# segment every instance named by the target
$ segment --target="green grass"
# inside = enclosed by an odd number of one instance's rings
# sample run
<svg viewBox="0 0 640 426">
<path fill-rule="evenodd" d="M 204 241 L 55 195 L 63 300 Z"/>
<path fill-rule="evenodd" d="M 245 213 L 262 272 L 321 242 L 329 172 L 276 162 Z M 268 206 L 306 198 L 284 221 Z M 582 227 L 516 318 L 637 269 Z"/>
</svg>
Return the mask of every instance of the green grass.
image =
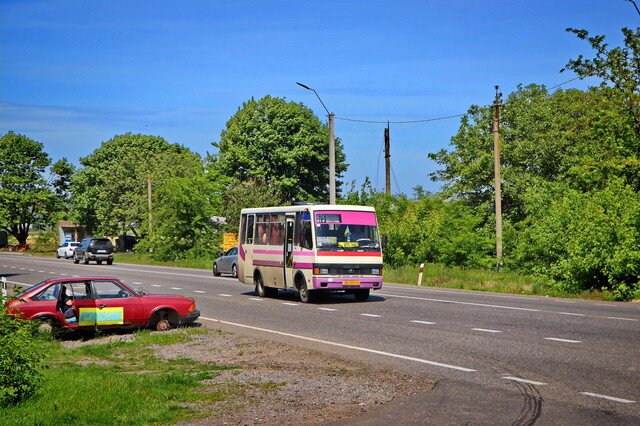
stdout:
<svg viewBox="0 0 640 426">
<path fill-rule="evenodd" d="M 230 384 L 210 385 L 204 386 L 202 381 L 216 376 L 223 370 L 236 368 L 206 363 L 197 363 L 187 359 L 164 360 L 155 356 L 149 345 L 167 345 L 190 340 L 192 334 L 205 332 L 198 329 L 185 329 L 174 333 L 151 333 L 147 331 L 134 334 L 134 341 L 97 344 L 88 344 L 72 349 L 66 349 L 56 341 L 44 343 L 43 350 L 47 355 L 48 368 L 43 371 L 45 383 L 32 398 L 15 406 L 0 408 L 0 423 L 12 425 L 85 424 L 164 424 L 197 418 L 199 414 L 192 404 L 207 402 L 224 401 L 243 392 L 242 386 Z"/>
<path fill-rule="evenodd" d="M 517 273 L 508 271 L 500 273 L 494 271 L 467 269 L 455 267 L 448 267 L 437 264 L 425 264 L 422 281 L 422 286 L 430 286 L 447 288 L 517 294 L 538 295 L 557 297 L 574 298 L 578 297 L 592 299 L 602 300 L 604 296 L 598 292 L 586 292 L 579 294 L 565 292 L 545 284 L 534 277 L 522 275 Z M 384 269 L 383 281 L 396 283 L 418 285 L 419 267 L 388 268 Z"/>
</svg>

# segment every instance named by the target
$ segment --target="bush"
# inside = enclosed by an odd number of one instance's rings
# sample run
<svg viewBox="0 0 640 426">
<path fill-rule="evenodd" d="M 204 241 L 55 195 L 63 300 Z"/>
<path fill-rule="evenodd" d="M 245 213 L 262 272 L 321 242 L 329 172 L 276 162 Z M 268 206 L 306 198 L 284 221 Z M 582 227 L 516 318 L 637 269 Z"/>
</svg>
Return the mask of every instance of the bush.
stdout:
<svg viewBox="0 0 640 426">
<path fill-rule="evenodd" d="M 5 406 L 23 401 L 33 395 L 41 385 L 43 380 L 40 371 L 42 364 L 41 346 L 38 338 L 36 324 L 25 321 L 17 321 L 0 311 L 0 406 Z M 5 301 L 0 295 L 0 306 L 4 306 Z"/>
</svg>

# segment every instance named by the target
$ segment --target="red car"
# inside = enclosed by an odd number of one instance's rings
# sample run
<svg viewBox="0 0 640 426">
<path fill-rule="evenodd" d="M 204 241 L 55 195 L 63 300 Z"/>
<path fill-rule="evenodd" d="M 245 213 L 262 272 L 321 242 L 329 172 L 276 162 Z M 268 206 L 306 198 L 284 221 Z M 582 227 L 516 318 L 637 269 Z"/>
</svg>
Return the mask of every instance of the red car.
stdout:
<svg viewBox="0 0 640 426">
<path fill-rule="evenodd" d="M 140 290 L 136 291 L 118 279 L 106 277 L 86 277 L 82 278 L 61 278 L 49 279 L 34 286 L 17 296 L 17 300 L 8 301 L 7 313 L 23 319 L 38 320 L 50 324 L 53 329 L 60 330 L 68 329 L 89 330 L 111 328 L 153 328 L 157 330 L 167 330 L 171 327 L 190 323 L 196 320 L 200 314 L 193 298 L 179 295 L 152 295 Z"/>
</svg>

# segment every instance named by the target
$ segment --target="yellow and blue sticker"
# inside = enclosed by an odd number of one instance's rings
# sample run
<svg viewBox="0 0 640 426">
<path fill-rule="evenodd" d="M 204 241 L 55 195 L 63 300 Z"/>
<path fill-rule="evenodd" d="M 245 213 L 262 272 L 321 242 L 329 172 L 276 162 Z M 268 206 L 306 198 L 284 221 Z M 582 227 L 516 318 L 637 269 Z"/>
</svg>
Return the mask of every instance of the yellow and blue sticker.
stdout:
<svg viewBox="0 0 640 426">
<path fill-rule="evenodd" d="M 109 307 L 100 309 L 96 308 L 90 308 L 80 307 L 80 313 L 79 326 L 102 325 L 118 325 L 124 323 L 124 307 Z"/>
</svg>

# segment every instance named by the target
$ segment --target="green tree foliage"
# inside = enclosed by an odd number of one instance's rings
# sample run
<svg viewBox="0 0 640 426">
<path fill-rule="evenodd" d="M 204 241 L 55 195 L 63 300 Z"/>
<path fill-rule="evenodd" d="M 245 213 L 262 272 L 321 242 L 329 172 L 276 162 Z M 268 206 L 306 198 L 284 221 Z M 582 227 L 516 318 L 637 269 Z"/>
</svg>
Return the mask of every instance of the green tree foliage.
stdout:
<svg viewBox="0 0 640 426">
<path fill-rule="evenodd" d="M 582 40 L 587 40 L 596 53 L 594 59 L 586 59 L 581 55 L 575 60 L 570 60 L 563 71 L 567 69 L 574 71 L 579 77 L 598 77 L 602 79 L 602 87 L 613 87 L 615 92 L 607 92 L 620 101 L 628 115 L 632 118 L 636 133 L 640 134 L 640 72 L 639 68 L 640 60 L 640 26 L 635 31 L 628 28 L 621 28 L 624 36 L 624 47 L 609 48 L 604 35 L 589 37 L 588 31 L 570 28 L 566 30 L 575 34 Z"/>
<path fill-rule="evenodd" d="M 116 235 L 129 229 L 132 224 L 144 232 L 148 230 L 149 209 L 148 204 L 148 179 L 150 174 L 152 183 L 152 194 L 161 188 L 168 178 L 203 178 L 203 171 L 200 156 L 177 144 L 170 144 L 161 137 L 127 133 L 105 142 L 89 156 L 80 159 L 80 163 L 85 167 L 73 176 L 73 219 L 77 222 L 83 224 L 91 234 Z M 192 203 L 200 203 L 204 201 L 193 198 Z"/>
<path fill-rule="evenodd" d="M 257 181 L 272 187 L 287 200 L 312 201 L 327 201 L 329 164 L 328 153 L 328 128 L 315 117 L 310 109 L 300 104 L 266 96 L 258 101 L 252 99 L 246 102 L 226 124 L 226 129 L 221 132 L 220 141 L 211 144 L 218 149 L 217 153 L 209 157 L 211 170 L 217 174 L 231 178 L 234 182 Z M 336 174 L 339 178 L 348 167 L 338 138 L 336 144 Z M 336 184 L 339 189 L 340 182 Z"/>
<path fill-rule="evenodd" d="M 639 243 L 637 210 L 640 200 L 635 196 L 640 190 L 640 142 L 635 114 L 638 107 L 637 98 L 637 35 L 625 30 L 627 49 L 608 49 L 600 37 L 589 39 L 599 53 L 595 61 L 579 58 L 568 65 L 581 75 L 596 75 L 614 82 L 612 87 L 606 84 L 583 91 L 575 90 L 548 92 L 544 86 L 530 85 L 510 94 L 502 109 L 500 135 L 502 144 L 501 167 L 505 232 L 505 261 L 512 267 L 535 272 L 562 287 L 576 291 L 604 288 L 618 298 L 638 297 L 637 248 Z M 490 236 L 493 232 L 493 153 L 492 110 L 473 106 L 462 120 L 458 134 L 452 138 L 452 149 L 430 154 L 430 158 L 441 164 L 443 169 L 431 175 L 432 179 L 445 182 L 443 195 L 464 202 L 482 219 L 477 228 Z M 577 32 L 583 39 L 587 33 Z M 636 77 L 629 71 L 635 68 Z"/>
<path fill-rule="evenodd" d="M 9 132 L 0 138 L 0 228 L 5 230 L 17 239 L 19 244 L 26 244 L 31 225 L 42 225 L 48 223 L 55 205 L 55 196 L 43 175 L 51 161 L 49 157 L 43 150 L 43 145 L 25 136 Z"/>
<path fill-rule="evenodd" d="M 450 266 L 454 265 L 475 268 L 485 268 L 496 262 L 491 255 L 493 243 L 492 237 L 486 235 L 481 226 L 482 221 L 467 204 L 460 200 L 447 200 L 424 192 L 419 188 L 415 189 L 415 199 L 410 199 L 403 194 L 390 196 L 374 190 L 367 179 L 359 192 L 352 187 L 341 202 L 347 204 L 370 205 L 376 208 L 380 232 L 388 236 L 388 243 L 384 250 L 385 264 L 394 267 L 419 264 L 424 262 L 439 263 Z"/>
<path fill-rule="evenodd" d="M 43 380 L 40 372 L 43 358 L 34 323 L 23 321 L 17 321 L 0 311 L 0 406 L 6 406 L 20 402 L 32 396 L 41 385 Z M 4 298 L 0 294 L 0 306 L 4 306 L 5 302 Z"/>
<path fill-rule="evenodd" d="M 223 198 L 224 202 L 219 214 L 227 219 L 225 228 L 227 232 L 238 232 L 239 226 L 240 212 L 242 208 L 247 208 L 271 206 L 279 206 L 288 204 L 280 193 L 278 193 L 275 187 L 253 179 L 246 181 L 232 181 L 229 185 L 223 189 L 224 193 Z"/>
</svg>

